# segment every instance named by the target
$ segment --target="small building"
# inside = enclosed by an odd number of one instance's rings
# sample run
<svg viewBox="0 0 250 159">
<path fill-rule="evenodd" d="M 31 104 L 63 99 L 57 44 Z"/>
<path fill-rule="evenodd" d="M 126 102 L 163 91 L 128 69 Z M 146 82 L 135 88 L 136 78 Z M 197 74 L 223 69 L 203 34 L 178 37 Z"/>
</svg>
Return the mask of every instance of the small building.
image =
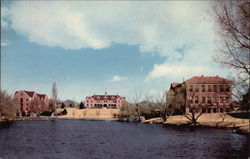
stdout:
<svg viewBox="0 0 250 159">
<path fill-rule="evenodd" d="M 205 76 L 201 75 L 203 76 L 196 76 L 191 78 L 187 80 L 182 83 L 171 83 L 170 90 L 177 91 L 175 90 L 179 87 L 184 87 L 185 90 L 184 97 L 186 101 L 186 113 L 190 112 L 190 108 L 198 108 L 204 113 L 208 113 L 227 112 L 231 110 L 232 110 L 232 81 L 218 76 Z"/>
<path fill-rule="evenodd" d="M 117 95 L 108 95 L 106 91 L 104 95 L 99 95 L 87 96 L 85 99 L 85 107 L 90 109 L 93 108 L 114 108 L 112 109 L 120 108 L 127 103 L 125 97 Z"/>
<path fill-rule="evenodd" d="M 21 91 L 16 91 L 14 95 L 14 99 L 17 101 L 20 108 L 20 110 L 23 114 L 23 112 L 28 113 L 28 112 L 31 113 L 31 112 L 35 113 L 39 113 L 44 111 L 48 111 L 49 109 L 49 99 L 47 95 L 45 94 L 40 94 L 33 91 L 19 90 Z"/>
</svg>

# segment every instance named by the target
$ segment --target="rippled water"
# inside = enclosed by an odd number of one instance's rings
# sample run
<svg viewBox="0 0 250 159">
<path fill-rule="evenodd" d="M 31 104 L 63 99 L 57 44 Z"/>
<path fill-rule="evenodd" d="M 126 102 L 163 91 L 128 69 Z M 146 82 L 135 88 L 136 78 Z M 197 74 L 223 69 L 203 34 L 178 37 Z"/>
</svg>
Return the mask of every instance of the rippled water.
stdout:
<svg viewBox="0 0 250 159">
<path fill-rule="evenodd" d="M 15 121 L 8 127 L 0 128 L 0 158 L 5 159 L 93 159 L 143 159 L 188 158 L 192 159 L 209 158 L 247 158 L 249 148 L 248 143 L 249 139 L 245 136 L 231 133 L 230 131 L 213 129 L 198 129 L 182 128 L 180 129 L 165 127 L 161 125 L 146 124 L 126 123 L 103 121 L 64 120 L 58 120 L 54 121 Z"/>
</svg>

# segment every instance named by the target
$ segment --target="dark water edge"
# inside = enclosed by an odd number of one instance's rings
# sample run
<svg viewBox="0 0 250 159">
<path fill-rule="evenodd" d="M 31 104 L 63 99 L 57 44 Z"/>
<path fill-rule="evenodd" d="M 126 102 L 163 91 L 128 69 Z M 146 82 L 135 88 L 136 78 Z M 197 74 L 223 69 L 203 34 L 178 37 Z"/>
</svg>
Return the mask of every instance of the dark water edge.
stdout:
<svg viewBox="0 0 250 159">
<path fill-rule="evenodd" d="M 86 158 L 117 159 L 133 158 L 137 159 L 179 158 L 246 158 L 249 156 L 249 136 L 230 133 L 232 131 L 207 128 L 173 127 L 151 124 L 127 123 L 103 121 L 69 120 L 53 120 L 51 121 L 14 121 L 4 126 L 0 123 L 0 158 L 5 159 L 14 159 L 45 158 L 71 159 Z"/>
</svg>

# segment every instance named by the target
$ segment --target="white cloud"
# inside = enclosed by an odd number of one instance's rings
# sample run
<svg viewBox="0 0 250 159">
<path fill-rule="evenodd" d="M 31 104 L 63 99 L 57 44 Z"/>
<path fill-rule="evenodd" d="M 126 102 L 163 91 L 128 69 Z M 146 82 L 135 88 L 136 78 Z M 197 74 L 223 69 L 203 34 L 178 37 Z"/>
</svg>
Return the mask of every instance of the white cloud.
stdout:
<svg viewBox="0 0 250 159">
<path fill-rule="evenodd" d="M 117 82 L 127 80 L 127 77 L 117 76 L 119 75 L 114 75 L 112 79 L 112 81 Z"/>
<path fill-rule="evenodd" d="M 8 28 L 8 24 L 6 20 L 6 18 L 9 16 L 10 12 L 9 14 L 9 9 L 7 8 L 1 8 L 1 28 L 5 29 Z"/>
<path fill-rule="evenodd" d="M 1 42 L 1 46 L 6 46 L 9 45 L 5 42 Z"/>
<path fill-rule="evenodd" d="M 88 48 L 99 49 L 108 47 L 114 43 L 119 43 L 131 45 L 138 45 L 141 52 L 146 53 L 152 52 L 166 58 L 165 62 L 159 64 L 155 64 L 153 68 L 146 78 L 145 82 L 154 80 L 154 85 L 156 80 L 163 79 L 169 81 L 179 81 L 183 78 L 189 78 L 195 75 L 207 75 L 224 74 L 220 68 L 213 62 L 212 57 L 215 50 L 214 37 L 215 39 L 213 24 L 211 18 L 207 12 L 209 8 L 209 2 L 205 1 L 159 1 L 155 2 L 151 1 L 143 1 L 139 2 L 129 1 L 105 1 L 101 2 L 79 1 L 54 1 L 50 2 L 46 1 L 14 1 L 6 12 L 5 16 L 0 20 L 8 18 L 9 24 L 9 28 L 11 28 L 21 35 L 28 37 L 29 41 L 42 45 L 54 47 L 56 46 L 68 49 L 73 49 Z M 111 81 L 120 81 L 128 78 L 115 75 Z"/>
<path fill-rule="evenodd" d="M 19 2 L 14 2 L 10 7 L 8 13 L 11 23 L 11 28 L 18 32 L 27 36 L 30 41 L 43 45 L 50 46 L 58 46 L 68 49 L 91 48 L 98 49 L 107 47 L 114 43 L 121 43 L 133 45 L 139 45 L 141 52 L 150 52 L 154 51 L 163 56 L 169 56 L 180 59 L 181 55 L 176 53 L 175 49 L 179 48 L 188 43 L 191 43 L 203 35 L 206 24 L 203 19 L 206 15 L 203 11 L 207 2 L 173 2 L 169 1 L 165 2 L 126 2 L 122 1 L 118 2 L 90 2 L 86 1 L 82 2 L 78 1 L 69 2 L 65 1 L 61 2 L 53 1 L 54 2 L 42 1 L 23 1 Z"/>
</svg>

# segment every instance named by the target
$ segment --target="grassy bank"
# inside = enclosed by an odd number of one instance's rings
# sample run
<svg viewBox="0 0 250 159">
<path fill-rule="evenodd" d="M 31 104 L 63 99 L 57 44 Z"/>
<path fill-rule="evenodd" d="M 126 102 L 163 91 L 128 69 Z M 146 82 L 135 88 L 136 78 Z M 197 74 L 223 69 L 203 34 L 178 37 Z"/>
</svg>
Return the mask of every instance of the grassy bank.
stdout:
<svg viewBox="0 0 250 159">
<path fill-rule="evenodd" d="M 120 111 L 119 109 L 81 109 L 71 108 L 67 108 L 67 114 L 65 115 L 58 116 L 55 118 L 64 119 L 108 119 L 115 118 Z M 57 109 L 57 112 L 63 111 L 63 109 Z"/>
<path fill-rule="evenodd" d="M 203 115 L 199 118 L 198 119 L 198 126 L 208 127 L 221 128 L 236 130 L 240 132 L 249 133 L 250 131 L 249 123 L 249 119 L 242 119 L 233 117 L 229 115 L 222 115 L 218 113 L 212 113 L 210 114 L 201 114 Z M 188 119 L 181 115 L 175 115 L 177 116 L 172 116 L 165 122 L 160 118 L 155 118 L 143 121 L 143 123 L 154 123 L 170 125 L 186 125 L 190 122 Z M 224 121 L 223 119 L 224 117 Z"/>
</svg>

